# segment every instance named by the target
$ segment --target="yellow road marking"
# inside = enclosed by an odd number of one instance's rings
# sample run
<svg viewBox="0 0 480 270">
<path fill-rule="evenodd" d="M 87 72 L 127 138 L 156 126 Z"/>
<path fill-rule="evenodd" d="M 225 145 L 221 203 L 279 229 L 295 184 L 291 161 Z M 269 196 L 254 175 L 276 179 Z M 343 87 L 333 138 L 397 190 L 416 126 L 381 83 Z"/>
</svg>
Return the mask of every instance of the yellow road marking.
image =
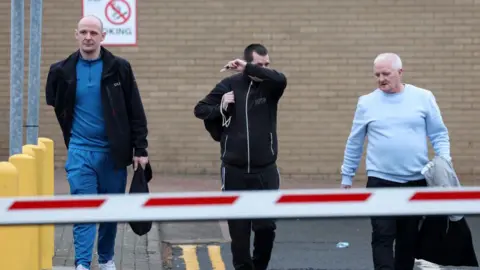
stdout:
<svg viewBox="0 0 480 270">
<path fill-rule="evenodd" d="M 181 245 L 180 247 L 182 248 L 183 256 L 182 256 L 185 262 L 186 268 L 186 270 L 200 270 L 198 258 L 196 252 L 197 246 L 193 245 Z"/>
<path fill-rule="evenodd" d="M 213 270 L 226 270 L 225 265 L 221 255 L 221 250 L 219 246 L 208 246 L 208 253 L 211 261 L 212 267 Z"/>
</svg>

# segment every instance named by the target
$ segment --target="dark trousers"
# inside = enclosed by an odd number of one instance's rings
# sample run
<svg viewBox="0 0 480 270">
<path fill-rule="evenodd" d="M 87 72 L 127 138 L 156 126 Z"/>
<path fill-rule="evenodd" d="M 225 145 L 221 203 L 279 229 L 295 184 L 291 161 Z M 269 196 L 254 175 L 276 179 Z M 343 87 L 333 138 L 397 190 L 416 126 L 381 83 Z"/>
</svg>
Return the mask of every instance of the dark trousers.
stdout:
<svg viewBox="0 0 480 270">
<path fill-rule="evenodd" d="M 270 260 L 275 238 L 276 222 L 272 219 L 264 219 L 242 220 L 228 220 L 229 231 L 231 240 L 231 250 L 233 258 L 233 265 L 236 270 L 266 270 Z M 222 166 L 222 178 L 223 190 L 228 191 L 263 190 L 275 190 L 279 189 L 280 177 L 277 167 L 274 165 L 267 168 L 248 173 L 244 170 L 227 166 Z M 251 256 L 250 249 L 250 239 L 252 229 L 254 233 L 253 250 L 253 256 Z"/>
<path fill-rule="evenodd" d="M 412 270 L 414 266 L 415 257 L 415 249 L 419 228 L 418 229 L 421 216 L 407 216 L 393 217 L 371 217 L 372 233 L 372 238 L 371 243 L 373 256 L 374 270 Z M 390 188 L 413 187 L 423 187 L 428 185 L 425 180 L 414 181 L 405 183 L 397 183 L 374 177 L 368 177 L 367 188 Z M 393 244 L 395 240 L 395 254 L 393 254 Z"/>
</svg>

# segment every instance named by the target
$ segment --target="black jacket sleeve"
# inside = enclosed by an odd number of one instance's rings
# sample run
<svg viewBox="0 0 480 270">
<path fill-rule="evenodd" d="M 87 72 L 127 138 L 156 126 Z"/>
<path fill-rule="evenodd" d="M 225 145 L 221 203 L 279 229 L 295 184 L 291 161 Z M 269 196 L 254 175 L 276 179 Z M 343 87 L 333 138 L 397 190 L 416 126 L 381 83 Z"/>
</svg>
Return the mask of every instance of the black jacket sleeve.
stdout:
<svg viewBox="0 0 480 270">
<path fill-rule="evenodd" d="M 194 109 L 194 115 L 198 118 L 204 120 L 213 120 L 221 117 L 220 108 L 222 98 L 225 93 L 229 92 L 229 86 L 228 77 L 219 82 L 210 92 L 210 93 L 197 103 Z"/>
<path fill-rule="evenodd" d="M 56 78 L 54 70 L 54 65 L 51 65 L 48 72 L 45 89 L 46 104 L 50 106 L 55 107 L 56 91 Z"/>
<path fill-rule="evenodd" d="M 125 60 L 125 69 L 126 75 L 124 84 L 126 85 L 126 103 L 127 111 L 129 119 L 131 131 L 131 137 L 132 145 L 134 149 L 134 156 L 148 156 L 147 147 L 148 147 L 147 134 L 148 136 L 147 121 L 146 116 L 141 98 L 134 74 L 131 66 L 129 62 Z"/>
<path fill-rule="evenodd" d="M 282 96 L 287 85 L 287 80 L 284 74 L 273 69 L 268 68 L 264 68 L 251 63 L 247 63 L 245 67 L 245 73 L 250 76 L 256 77 L 266 82 L 266 83 L 271 86 L 267 88 L 271 91 L 271 96 L 278 99 Z"/>
</svg>

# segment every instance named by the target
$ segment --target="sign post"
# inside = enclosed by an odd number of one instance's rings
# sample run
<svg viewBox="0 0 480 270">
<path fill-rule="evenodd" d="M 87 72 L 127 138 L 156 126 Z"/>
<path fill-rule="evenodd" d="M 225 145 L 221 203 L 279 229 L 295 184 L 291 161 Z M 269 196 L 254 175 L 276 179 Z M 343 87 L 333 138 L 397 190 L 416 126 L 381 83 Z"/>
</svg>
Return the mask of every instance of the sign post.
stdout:
<svg viewBox="0 0 480 270">
<path fill-rule="evenodd" d="M 82 16 L 92 15 L 97 16 L 103 23 L 104 31 L 106 32 L 106 36 L 102 45 L 109 46 L 137 46 L 137 0 L 83 0 Z"/>
</svg>

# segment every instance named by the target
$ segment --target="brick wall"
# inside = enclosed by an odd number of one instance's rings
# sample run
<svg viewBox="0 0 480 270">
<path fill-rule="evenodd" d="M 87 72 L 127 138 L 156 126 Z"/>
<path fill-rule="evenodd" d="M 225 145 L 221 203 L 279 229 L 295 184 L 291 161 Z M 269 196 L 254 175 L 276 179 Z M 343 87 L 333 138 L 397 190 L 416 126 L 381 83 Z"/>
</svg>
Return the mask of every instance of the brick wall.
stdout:
<svg viewBox="0 0 480 270">
<path fill-rule="evenodd" d="M 192 111 L 197 100 L 204 96 L 225 74 L 217 72 L 226 61 L 240 55 L 245 45 L 252 42 L 262 42 L 268 46 L 274 67 L 288 74 L 289 85 L 281 102 L 279 115 L 280 165 L 283 174 L 298 177 L 312 177 L 321 181 L 337 179 L 345 145 L 358 96 L 369 92 L 375 87 L 372 75 L 372 60 L 379 52 L 392 51 L 399 53 L 404 62 L 406 81 L 432 90 L 436 96 L 451 134 L 453 155 L 457 169 L 464 180 L 480 180 L 480 90 L 480 50 L 480 0 L 339 0 L 285 0 L 245 1 L 179 0 L 174 1 L 140 0 L 138 6 L 139 28 L 137 48 L 110 48 L 114 52 L 129 59 L 134 67 L 149 119 L 150 156 L 158 172 L 184 174 L 215 173 L 219 171 L 219 146 L 211 141 L 200 120 L 194 118 Z M 56 142 L 57 166 L 63 166 L 65 152 L 59 128 L 53 115 L 53 110 L 45 105 L 43 88 L 49 64 L 65 57 L 75 49 L 74 30 L 81 11 L 81 0 L 53 0 L 44 2 L 43 44 L 42 57 L 41 135 L 53 138 Z M 0 20 L 4 26 L 0 34 L 0 117 L 0 153 L 5 159 L 8 154 L 9 44 L 10 4 L 0 3 Z M 29 0 L 26 4 L 26 65 L 28 68 L 28 28 Z M 358 173 L 364 174 L 363 161 Z"/>
</svg>

